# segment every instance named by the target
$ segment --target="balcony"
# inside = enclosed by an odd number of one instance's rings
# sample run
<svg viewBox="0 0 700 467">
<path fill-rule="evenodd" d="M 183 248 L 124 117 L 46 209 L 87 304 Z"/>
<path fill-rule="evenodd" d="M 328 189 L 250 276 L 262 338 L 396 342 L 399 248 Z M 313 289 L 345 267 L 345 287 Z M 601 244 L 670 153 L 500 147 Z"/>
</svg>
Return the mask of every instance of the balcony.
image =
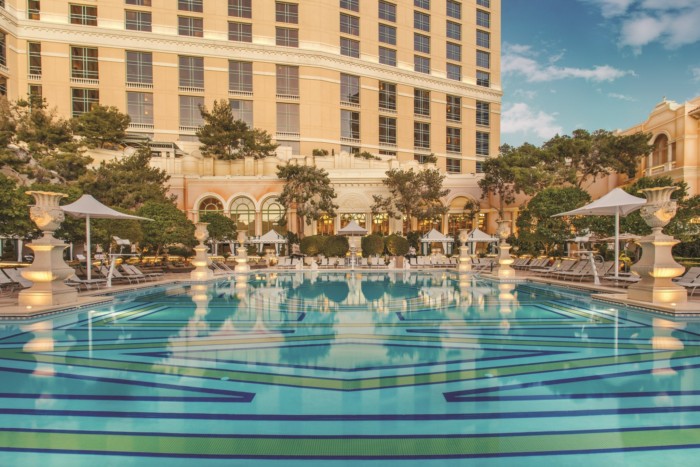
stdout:
<svg viewBox="0 0 700 467">
<path fill-rule="evenodd" d="M 182 133 L 186 133 L 193 134 L 199 129 L 199 126 L 194 126 L 180 125 L 178 130 Z"/>
<path fill-rule="evenodd" d="M 154 128 L 154 124 L 138 123 L 130 122 L 132 123 L 129 123 L 128 129 L 133 130 L 153 130 Z"/>
<path fill-rule="evenodd" d="M 4 74 L 8 75 L 10 74 L 10 70 L 9 69 L 6 65 L 2 64 L 0 64 L 0 72 L 4 73 Z"/>
<path fill-rule="evenodd" d="M 92 86 L 99 86 L 99 79 L 97 79 L 81 78 L 71 77 L 71 84 L 83 85 Z"/>
<path fill-rule="evenodd" d="M 28 74 L 27 77 L 29 81 L 41 81 L 42 77 L 42 75 L 40 74 Z"/>
<path fill-rule="evenodd" d="M 126 87 L 128 88 L 143 89 L 153 89 L 153 83 L 149 83 L 131 82 L 126 82 Z"/>
<path fill-rule="evenodd" d="M 660 174 L 666 172 L 670 171 L 676 168 L 676 161 L 672 161 L 664 164 L 659 165 L 648 168 L 644 171 L 645 176 L 651 176 Z"/>
<path fill-rule="evenodd" d="M 298 95 L 280 94 L 276 94 L 276 98 L 278 99 L 285 100 L 294 100 L 298 101 L 300 98 L 300 96 Z"/>
<path fill-rule="evenodd" d="M 361 108 L 361 105 L 358 103 L 351 102 L 346 100 L 341 100 L 340 102 L 341 106 L 348 107 L 357 108 L 357 109 Z"/>
<path fill-rule="evenodd" d="M 202 87 L 188 86 L 179 86 L 179 92 L 190 93 L 204 93 L 204 88 Z"/>
<path fill-rule="evenodd" d="M 231 97 L 253 97 L 253 92 L 251 91 L 245 91 L 229 90 L 227 94 Z"/>
<path fill-rule="evenodd" d="M 300 137 L 300 133 L 298 132 L 278 132 L 280 131 L 276 132 L 276 139 L 287 139 L 285 140 L 294 139 L 299 139 Z"/>
</svg>

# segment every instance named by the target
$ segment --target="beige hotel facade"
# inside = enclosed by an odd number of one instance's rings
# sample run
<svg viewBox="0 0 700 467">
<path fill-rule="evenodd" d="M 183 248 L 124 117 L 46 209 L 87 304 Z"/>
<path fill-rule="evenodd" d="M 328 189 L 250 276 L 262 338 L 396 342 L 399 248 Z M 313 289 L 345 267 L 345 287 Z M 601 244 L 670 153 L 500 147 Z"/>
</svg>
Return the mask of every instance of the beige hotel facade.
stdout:
<svg viewBox="0 0 700 467">
<path fill-rule="evenodd" d="M 425 156 L 437 155 L 436 167 L 447 174 L 449 216 L 412 227 L 422 230 L 435 227 L 445 233 L 471 226 L 462 209 L 467 199 L 479 199 L 480 193 L 476 185 L 483 159 L 497 154 L 500 141 L 500 0 L 75 0 L 0 0 L 0 32 L 3 43 L 0 64 L 0 91 L 10 99 L 38 93 L 64 117 L 76 116 L 95 103 L 114 106 L 131 115 L 130 135 L 148 137 L 155 142 L 153 164 L 167 170 L 180 207 L 196 220 L 201 209 L 218 210 L 234 217 L 250 235 L 260 235 L 276 225 L 281 209 L 275 200 L 282 187 L 275 175 L 277 163 L 315 164 L 328 170 L 338 195 L 339 215 L 307 227 L 305 233 L 331 233 L 352 219 L 373 230 L 388 232 L 406 230 L 402 223 L 371 212 L 372 194 L 386 193 L 381 182 L 388 168 L 422 168 Z M 239 118 L 270 133 L 279 145 L 278 156 L 269 160 L 215 161 L 201 156 L 194 131 L 202 122 L 198 107 L 226 98 Z M 481 201 L 487 226 L 496 218 L 486 202 Z M 382 160 L 366 160 L 352 156 L 364 150 Z M 330 156 L 313 157 L 313 149 L 326 149 Z M 116 155 L 95 153 L 96 160 Z"/>
</svg>

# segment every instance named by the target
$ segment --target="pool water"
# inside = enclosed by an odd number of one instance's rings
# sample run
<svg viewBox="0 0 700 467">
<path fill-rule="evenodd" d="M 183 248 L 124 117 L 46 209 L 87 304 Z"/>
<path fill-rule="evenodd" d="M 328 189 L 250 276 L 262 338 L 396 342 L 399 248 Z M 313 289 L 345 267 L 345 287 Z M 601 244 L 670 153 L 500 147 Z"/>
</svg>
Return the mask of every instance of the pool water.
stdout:
<svg viewBox="0 0 700 467">
<path fill-rule="evenodd" d="M 70 312 L 55 318 L 29 323 L 0 323 L 0 466 L 149 466 L 165 461 L 169 466 L 204 465 L 362 465 L 524 465 L 665 465 L 694 462 L 700 453 L 700 323 L 625 309 L 593 300 L 587 294 L 530 283 L 497 284 L 475 276 L 442 271 L 397 273 L 363 272 L 254 273 L 206 285 L 180 284 L 118 295 L 110 305 Z"/>
</svg>

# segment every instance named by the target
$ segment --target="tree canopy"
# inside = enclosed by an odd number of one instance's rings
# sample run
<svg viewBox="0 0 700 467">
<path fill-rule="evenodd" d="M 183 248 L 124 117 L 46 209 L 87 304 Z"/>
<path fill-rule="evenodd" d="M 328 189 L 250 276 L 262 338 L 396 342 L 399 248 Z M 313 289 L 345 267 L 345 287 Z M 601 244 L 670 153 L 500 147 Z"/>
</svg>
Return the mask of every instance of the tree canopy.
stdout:
<svg viewBox="0 0 700 467">
<path fill-rule="evenodd" d="M 205 212 L 200 215 L 200 221 L 210 224 L 207 227 L 209 237 L 212 241 L 217 242 L 232 240 L 236 239 L 236 234 L 237 226 L 235 221 L 217 212 Z"/>
<path fill-rule="evenodd" d="M 280 203 L 288 212 L 292 209 L 296 209 L 298 232 L 302 232 L 304 219 L 308 226 L 313 220 L 317 220 L 323 215 L 334 217 L 338 206 L 333 201 L 337 196 L 331 184 L 328 173 L 323 169 L 313 166 L 289 164 L 277 166 L 277 175 L 279 179 L 285 181 L 284 188 L 278 199 Z"/>
<path fill-rule="evenodd" d="M 412 169 L 407 170 L 397 169 L 388 170 L 383 183 L 390 192 L 390 196 L 373 195 L 374 203 L 371 210 L 376 213 L 385 212 L 392 217 L 399 219 L 406 217 L 410 225 L 413 218 L 420 220 L 431 219 L 446 213 L 448 209 L 441 200 L 449 194 L 449 190 L 442 187 L 445 176 L 436 169 L 426 169 L 416 172 Z"/>
<path fill-rule="evenodd" d="M 171 202 L 160 202 L 151 200 L 146 202 L 137 210 L 137 215 L 148 218 L 153 219 L 153 222 L 142 221 L 143 239 L 143 246 L 153 252 L 156 256 L 160 255 L 163 248 L 173 245 L 180 244 L 190 247 L 194 246 L 195 242 L 194 236 L 195 228 L 194 224 L 187 218 L 185 213 L 179 209 Z"/>
<path fill-rule="evenodd" d="M 75 134 L 83 137 L 84 144 L 91 148 L 104 148 L 110 146 L 116 146 L 123 140 L 126 135 L 126 131 L 131 121 L 129 115 L 120 112 L 119 109 L 113 106 L 103 106 L 98 104 L 92 106 L 90 110 L 76 117 L 72 120 L 72 124 Z"/>
</svg>

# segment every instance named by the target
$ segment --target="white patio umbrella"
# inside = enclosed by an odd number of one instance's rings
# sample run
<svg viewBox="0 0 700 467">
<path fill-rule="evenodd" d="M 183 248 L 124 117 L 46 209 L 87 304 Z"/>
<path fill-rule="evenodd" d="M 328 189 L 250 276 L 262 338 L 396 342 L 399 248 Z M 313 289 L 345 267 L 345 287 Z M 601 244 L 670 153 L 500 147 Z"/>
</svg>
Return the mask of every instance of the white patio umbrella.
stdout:
<svg viewBox="0 0 700 467">
<path fill-rule="evenodd" d="M 121 213 L 101 203 L 92 196 L 85 194 L 73 203 L 60 207 L 63 211 L 74 217 L 86 219 L 87 260 L 87 279 L 91 281 L 91 259 L 90 218 L 96 218 L 123 219 L 152 221 L 152 219 Z"/>
<path fill-rule="evenodd" d="M 633 196 L 626 192 L 620 188 L 616 188 L 607 194 L 585 206 L 566 212 L 554 215 L 553 217 L 585 215 L 615 215 L 615 276 L 617 279 L 619 266 L 619 240 L 620 236 L 619 227 L 619 222 L 620 216 L 625 216 L 639 209 L 646 203 L 646 199 Z"/>
</svg>

